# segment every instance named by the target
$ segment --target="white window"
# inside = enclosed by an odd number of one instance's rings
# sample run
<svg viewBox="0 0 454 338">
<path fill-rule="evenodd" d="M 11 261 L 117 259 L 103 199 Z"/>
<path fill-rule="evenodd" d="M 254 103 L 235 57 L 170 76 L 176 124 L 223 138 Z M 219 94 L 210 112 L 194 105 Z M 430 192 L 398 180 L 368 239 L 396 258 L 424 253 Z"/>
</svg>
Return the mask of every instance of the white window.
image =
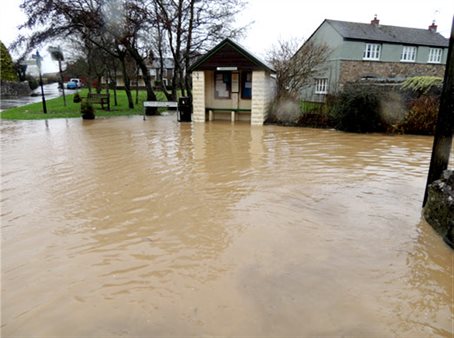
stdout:
<svg viewBox="0 0 454 338">
<path fill-rule="evenodd" d="M 328 79 L 326 78 L 317 78 L 319 79 L 315 79 L 315 94 L 327 94 L 328 90 Z"/>
<path fill-rule="evenodd" d="M 442 49 L 440 48 L 430 48 L 429 53 L 428 63 L 441 63 L 442 53 Z"/>
<path fill-rule="evenodd" d="M 363 59 L 366 60 L 379 60 L 380 58 L 381 45 L 379 44 L 366 44 L 365 49 L 363 55 Z"/>
<path fill-rule="evenodd" d="M 406 62 L 415 62 L 416 58 L 416 47 L 412 46 L 404 46 L 402 52 L 401 57 L 401 61 Z"/>
</svg>

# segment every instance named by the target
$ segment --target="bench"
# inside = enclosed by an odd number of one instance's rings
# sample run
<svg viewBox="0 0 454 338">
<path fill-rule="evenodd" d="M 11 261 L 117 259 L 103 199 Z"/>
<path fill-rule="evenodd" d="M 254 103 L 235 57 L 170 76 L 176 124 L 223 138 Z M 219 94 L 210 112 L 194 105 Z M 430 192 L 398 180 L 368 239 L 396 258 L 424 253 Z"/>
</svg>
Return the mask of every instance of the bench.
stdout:
<svg viewBox="0 0 454 338">
<path fill-rule="evenodd" d="M 110 111 L 110 94 L 104 94 L 92 93 L 88 93 L 87 97 L 87 101 L 92 104 L 100 104 L 102 109 L 104 110 L 104 105 L 107 105 L 107 110 Z"/>
<path fill-rule="evenodd" d="M 178 103 L 173 101 L 144 101 L 143 104 L 144 109 L 143 114 L 143 120 L 147 119 L 146 118 L 146 109 L 147 107 L 164 108 L 177 108 L 178 110 Z"/>
<path fill-rule="evenodd" d="M 231 113 L 231 122 L 234 122 L 236 119 L 238 113 L 243 113 L 245 112 L 250 113 L 251 111 L 251 109 L 231 108 L 206 108 L 206 112 L 208 112 L 208 117 L 209 121 L 213 121 L 215 112 L 224 112 Z"/>
</svg>

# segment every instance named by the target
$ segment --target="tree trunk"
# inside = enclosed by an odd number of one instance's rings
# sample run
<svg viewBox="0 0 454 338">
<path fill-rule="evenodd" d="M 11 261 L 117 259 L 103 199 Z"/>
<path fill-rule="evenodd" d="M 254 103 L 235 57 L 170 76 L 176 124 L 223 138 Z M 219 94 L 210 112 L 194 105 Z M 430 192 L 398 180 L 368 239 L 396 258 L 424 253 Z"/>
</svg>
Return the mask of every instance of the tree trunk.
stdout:
<svg viewBox="0 0 454 338">
<path fill-rule="evenodd" d="M 157 99 L 153 89 L 147 66 L 144 59 L 135 48 L 128 44 L 127 47 L 128 51 L 133 58 L 136 62 L 142 73 L 147 93 L 147 101 L 156 101 Z M 157 115 L 157 107 L 146 107 L 146 115 Z"/>
<path fill-rule="evenodd" d="M 125 57 L 124 53 L 121 53 L 119 58 L 122 70 L 122 73 L 124 82 L 125 92 L 127 96 L 128 100 L 128 105 L 129 109 L 133 109 L 134 108 L 134 104 L 131 92 L 129 75 L 128 77 L 126 66 Z"/>
</svg>

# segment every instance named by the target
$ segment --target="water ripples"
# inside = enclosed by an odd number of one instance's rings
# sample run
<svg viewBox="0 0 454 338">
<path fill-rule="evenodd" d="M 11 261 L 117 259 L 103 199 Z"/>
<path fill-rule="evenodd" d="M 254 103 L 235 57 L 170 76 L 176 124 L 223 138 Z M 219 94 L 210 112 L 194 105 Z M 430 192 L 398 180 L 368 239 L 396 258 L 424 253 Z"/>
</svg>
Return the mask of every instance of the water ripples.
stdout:
<svg viewBox="0 0 454 338">
<path fill-rule="evenodd" d="M 415 136 L 357 135 L 327 130 L 288 128 L 272 126 L 256 127 L 240 123 L 180 124 L 172 116 L 141 120 L 137 118 L 99 119 L 88 123 L 78 120 L 57 120 L 47 122 L 2 122 L 2 182 L 1 189 L 4 275 L 5 307 L 15 302 L 16 306 L 5 312 L 6 327 L 13 332 L 27 319 L 32 327 L 45 318 L 46 305 L 37 294 L 45 284 L 55 290 L 56 298 L 71 295 L 75 303 L 52 301 L 55 308 L 77 310 L 80 303 L 90 304 L 93 322 L 104 315 L 94 304 L 104 310 L 126 302 L 132 310 L 143 309 L 152 313 L 164 308 L 185 318 L 195 313 L 171 305 L 180 301 L 187 307 L 195 302 L 201 307 L 196 316 L 202 316 L 202 308 L 210 308 L 210 298 L 223 299 L 225 309 L 244 308 L 251 320 L 267 322 L 274 315 L 308 311 L 302 303 L 295 304 L 294 300 L 309 294 L 302 286 L 312 284 L 315 310 L 337 316 L 339 309 L 326 307 L 325 297 L 331 297 L 343 304 L 351 300 L 350 283 L 362 294 L 385 295 L 378 306 L 402 309 L 397 303 L 412 297 L 426 297 L 433 317 L 447 313 L 445 306 L 451 293 L 446 287 L 451 269 L 447 261 L 438 257 L 445 254 L 420 218 L 419 211 L 431 149 L 431 138 Z M 399 333 L 430 332 L 423 317 L 414 325 L 423 331 L 415 331 L 402 324 L 406 320 L 395 321 L 364 296 L 365 311 L 353 307 L 351 311 L 360 317 L 378 311 L 386 325 L 372 324 L 377 328 L 391 327 Z M 279 283 L 287 290 L 296 290 L 292 301 L 282 302 Z M 250 305 L 265 305 L 278 304 L 265 313 L 251 311 Z M 238 313 L 226 312 L 239 327 L 245 328 Z M 328 272 L 342 277 L 338 282 L 323 279 Z M 429 272 L 438 276 L 434 283 L 424 286 Z M 399 291 L 408 283 L 417 289 L 413 292 Z M 288 323 L 288 333 L 296 333 L 297 323 Z M 210 323 L 210 314 L 206 312 L 199 322 Z M 32 279 L 36 276 L 37 286 L 25 287 Z M 439 321 L 438 329 L 443 329 L 447 322 Z"/>
</svg>

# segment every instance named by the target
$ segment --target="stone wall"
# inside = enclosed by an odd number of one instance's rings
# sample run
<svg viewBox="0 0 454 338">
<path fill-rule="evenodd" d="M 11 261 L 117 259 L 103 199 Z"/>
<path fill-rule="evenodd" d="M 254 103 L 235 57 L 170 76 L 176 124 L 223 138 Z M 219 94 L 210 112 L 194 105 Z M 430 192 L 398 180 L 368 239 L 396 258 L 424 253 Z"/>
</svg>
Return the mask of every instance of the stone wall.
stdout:
<svg viewBox="0 0 454 338">
<path fill-rule="evenodd" d="M 193 87 L 192 91 L 193 97 L 193 113 L 192 120 L 195 122 L 205 122 L 206 118 L 205 107 L 205 73 L 202 71 L 194 71 L 192 74 L 192 79 Z"/>
<path fill-rule="evenodd" d="M 273 96 L 270 76 L 264 71 L 254 71 L 252 75 L 252 93 L 251 116 L 251 125 L 262 125 L 267 117 L 269 105 Z"/>
<path fill-rule="evenodd" d="M 391 62 L 358 61 L 351 60 L 341 60 L 339 84 L 343 85 L 347 82 L 357 81 L 366 76 L 374 76 L 378 78 L 405 78 L 415 76 L 437 76 L 443 78 L 445 70 L 445 65 L 441 64 L 421 64 L 413 63 Z"/>
<path fill-rule="evenodd" d="M 426 220 L 439 234 L 443 236 L 445 240 L 450 246 L 454 248 L 454 171 L 449 170 L 444 171 L 441 179 L 436 181 L 429 185 L 428 198 L 424 210 L 424 216 Z"/>
<path fill-rule="evenodd" d="M 0 94 L 2 97 L 17 96 L 26 96 L 30 95 L 31 91 L 31 90 L 27 81 L 21 82 L 12 82 L 8 81 L 0 80 Z"/>
</svg>

